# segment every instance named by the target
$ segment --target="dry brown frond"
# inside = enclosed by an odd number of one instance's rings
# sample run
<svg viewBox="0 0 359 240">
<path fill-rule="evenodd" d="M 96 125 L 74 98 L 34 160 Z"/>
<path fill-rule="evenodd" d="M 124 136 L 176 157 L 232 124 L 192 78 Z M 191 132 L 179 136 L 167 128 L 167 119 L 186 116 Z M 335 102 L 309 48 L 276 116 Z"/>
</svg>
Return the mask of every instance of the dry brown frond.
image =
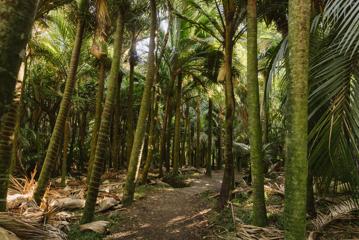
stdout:
<svg viewBox="0 0 359 240">
<path fill-rule="evenodd" d="M 21 216 L 8 213 L 0 213 L 0 227 L 12 232 L 21 239 L 34 240 L 46 240 L 50 239 L 55 240 L 67 240 L 66 234 L 59 230 L 49 225 L 44 225 L 28 221 L 21 218 Z"/>
<path fill-rule="evenodd" d="M 313 227 L 314 225 L 315 230 L 319 231 L 332 222 L 339 219 L 348 214 L 354 211 L 359 210 L 359 204 L 357 199 L 352 199 L 348 200 L 345 200 L 338 204 L 332 205 L 328 207 L 328 213 L 318 213 L 317 217 L 312 221 Z"/>
<path fill-rule="evenodd" d="M 254 226 L 253 225 L 237 224 L 236 227 L 237 232 L 237 236 L 241 239 L 246 240 L 280 240 L 284 239 L 284 232 L 281 230 L 271 227 L 265 227 L 267 228 Z"/>
</svg>

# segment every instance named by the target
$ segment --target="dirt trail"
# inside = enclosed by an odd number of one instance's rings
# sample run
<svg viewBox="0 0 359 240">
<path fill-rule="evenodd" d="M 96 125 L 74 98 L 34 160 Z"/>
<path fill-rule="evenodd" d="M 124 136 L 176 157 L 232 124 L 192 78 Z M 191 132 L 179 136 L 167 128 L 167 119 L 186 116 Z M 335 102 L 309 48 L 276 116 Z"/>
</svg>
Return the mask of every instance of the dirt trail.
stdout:
<svg viewBox="0 0 359 240">
<path fill-rule="evenodd" d="M 193 240 L 202 239 L 203 234 L 207 232 L 206 228 L 208 223 L 204 215 L 211 210 L 210 206 L 200 199 L 200 194 L 209 190 L 218 191 L 220 188 L 223 172 L 214 170 L 212 178 L 203 176 L 194 180 L 190 187 L 178 189 L 168 188 L 153 191 L 143 199 L 137 201 L 130 207 L 121 212 L 122 218 L 126 220 L 120 222 L 121 226 L 116 226 L 116 231 L 105 239 L 132 240 Z"/>
</svg>

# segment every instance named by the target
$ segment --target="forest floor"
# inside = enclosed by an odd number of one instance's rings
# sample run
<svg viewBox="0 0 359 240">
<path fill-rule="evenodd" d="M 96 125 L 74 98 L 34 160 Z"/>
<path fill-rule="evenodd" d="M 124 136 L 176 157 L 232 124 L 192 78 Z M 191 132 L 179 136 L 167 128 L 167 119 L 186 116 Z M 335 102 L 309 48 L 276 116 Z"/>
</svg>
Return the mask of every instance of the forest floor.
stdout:
<svg viewBox="0 0 359 240">
<path fill-rule="evenodd" d="M 36 182 L 33 174 L 31 179 L 11 179 L 11 185 L 8 196 L 8 203 L 9 213 L 0 213 L 0 226 L 23 239 L 35 240 L 40 239 L 32 234 L 34 230 L 46 239 L 52 239 L 55 234 L 57 239 L 80 240 L 193 240 L 201 239 L 212 240 L 224 239 L 229 240 L 283 239 L 284 180 L 283 171 L 271 171 L 266 175 L 264 188 L 265 192 L 268 222 L 268 227 L 262 228 L 252 226 L 252 188 L 249 183 L 249 173 L 245 171 L 236 172 L 235 187 L 233 191 L 233 198 L 222 211 L 215 211 L 222 179 L 223 171 L 214 171 L 211 178 L 204 176 L 204 169 L 196 169 L 188 167 L 181 169 L 181 174 L 175 176 L 168 174 L 159 179 L 157 172 L 150 173 L 148 184 L 136 186 L 135 201 L 130 207 L 124 207 L 121 203 L 123 192 L 123 186 L 126 176 L 126 171 L 109 171 L 104 174 L 98 197 L 94 222 L 82 225 L 78 224 L 85 204 L 86 182 L 85 177 L 68 177 L 66 187 L 59 186 L 59 179 L 53 179 L 51 186 L 47 191 L 45 201 L 39 206 L 33 204 L 32 196 Z M 359 239 L 359 214 L 357 202 L 347 198 L 344 192 L 342 196 L 319 198 L 316 204 L 318 214 L 317 218 L 308 221 L 308 235 L 313 239 Z"/>
<path fill-rule="evenodd" d="M 105 239 L 134 240 L 194 240 L 201 239 L 208 234 L 208 221 L 206 214 L 212 210 L 212 206 L 208 202 L 203 201 L 202 194 L 209 192 L 218 192 L 220 188 L 223 174 L 223 171 L 213 171 L 212 178 L 202 175 L 193 178 L 189 178 L 190 186 L 183 188 L 156 188 L 140 200 L 135 202 L 131 207 L 123 209 L 118 213 L 123 221 L 120 221 L 111 227 L 111 234 Z"/>
</svg>

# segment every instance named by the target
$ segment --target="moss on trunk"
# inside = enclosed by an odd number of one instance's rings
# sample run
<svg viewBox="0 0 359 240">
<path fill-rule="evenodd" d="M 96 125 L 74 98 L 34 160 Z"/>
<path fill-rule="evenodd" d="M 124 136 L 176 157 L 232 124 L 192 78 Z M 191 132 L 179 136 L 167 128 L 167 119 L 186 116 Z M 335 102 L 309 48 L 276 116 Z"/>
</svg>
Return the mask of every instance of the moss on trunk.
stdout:
<svg viewBox="0 0 359 240">
<path fill-rule="evenodd" d="M 266 212 L 264 192 L 264 165 L 262 139 L 262 132 L 260 118 L 259 92 L 258 79 L 257 40 L 257 21 L 256 0 L 248 0 L 247 5 L 247 84 L 248 93 L 247 96 L 247 102 L 249 118 L 249 129 L 250 149 L 251 171 L 253 194 L 253 205 L 252 220 L 254 225 L 261 226 L 265 226 L 267 221 L 266 216 Z"/>
<path fill-rule="evenodd" d="M 285 238 L 289 240 L 296 240 L 305 239 L 306 227 L 306 206 L 308 163 L 307 159 L 308 131 L 308 89 L 309 67 L 309 44 L 310 32 L 311 0 L 291 0 L 289 3 L 289 31 L 288 35 L 289 57 L 289 78 L 290 80 L 288 97 L 289 99 L 289 128 L 287 140 L 287 157 L 285 167 L 285 176 L 286 180 L 285 185 L 285 208 L 284 212 L 285 226 Z"/>
</svg>

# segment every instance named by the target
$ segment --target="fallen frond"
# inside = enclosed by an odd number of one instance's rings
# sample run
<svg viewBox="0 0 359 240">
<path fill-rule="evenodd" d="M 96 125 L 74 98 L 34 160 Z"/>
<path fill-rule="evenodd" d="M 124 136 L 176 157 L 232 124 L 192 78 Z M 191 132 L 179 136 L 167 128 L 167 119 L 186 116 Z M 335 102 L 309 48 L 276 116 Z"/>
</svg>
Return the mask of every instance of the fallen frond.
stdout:
<svg viewBox="0 0 359 240">
<path fill-rule="evenodd" d="M 329 224 L 336 220 L 340 219 L 346 215 L 354 211 L 359 210 L 359 206 L 358 199 L 349 199 L 351 200 L 342 201 L 341 203 L 334 205 L 328 207 L 328 212 L 326 213 L 318 213 L 317 217 L 312 221 L 313 227 L 314 225 L 315 230 L 319 231 Z"/>
<path fill-rule="evenodd" d="M 251 225 L 241 224 L 236 224 L 237 235 L 240 239 L 245 240 L 279 240 L 284 239 L 284 232 L 281 230 L 271 227 L 259 227 Z"/>
<path fill-rule="evenodd" d="M 104 233 L 107 231 L 107 226 L 108 226 L 110 222 L 106 221 L 97 221 L 89 223 L 81 225 L 80 226 L 80 231 L 92 231 L 94 232 L 103 234 Z"/>
<path fill-rule="evenodd" d="M 21 239 L 32 240 L 67 240 L 66 234 L 59 230 L 49 225 L 45 225 L 39 224 L 29 220 L 22 219 L 19 215 L 15 215 L 8 213 L 0 213 L 0 226 L 8 231 L 13 233 Z"/>
</svg>

